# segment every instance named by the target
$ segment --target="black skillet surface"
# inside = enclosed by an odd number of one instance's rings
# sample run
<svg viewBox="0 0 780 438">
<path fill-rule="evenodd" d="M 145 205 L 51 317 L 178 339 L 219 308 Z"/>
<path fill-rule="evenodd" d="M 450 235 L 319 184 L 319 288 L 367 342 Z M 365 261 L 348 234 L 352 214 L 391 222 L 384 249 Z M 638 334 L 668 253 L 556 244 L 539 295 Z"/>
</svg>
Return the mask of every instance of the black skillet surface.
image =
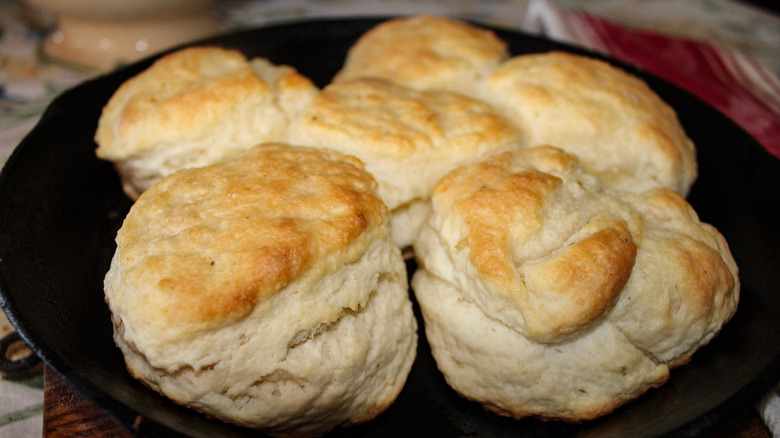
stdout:
<svg viewBox="0 0 780 438">
<path fill-rule="evenodd" d="M 258 434 L 222 423 L 175 405 L 128 376 L 120 353 L 113 343 L 108 310 L 103 301 L 102 280 L 115 247 L 113 239 L 130 205 L 110 164 L 95 159 L 93 136 L 101 109 L 118 85 L 148 66 L 151 59 L 69 90 L 55 101 L 6 164 L 0 179 L 0 303 L 27 343 L 49 365 L 117 421 L 139 436 L 201 436 L 244 437 Z M 391 408 L 369 424 L 334 432 L 333 436 L 397 437 L 402 436 L 463 436 L 518 437 L 555 436 L 610 437 L 667 435 L 682 437 L 706 434 L 748 409 L 780 376 L 780 213 L 780 162 L 727 118 L 681 90 L 640 71 L 620 65 L 645 79 L 658 94 L 675 108 L 686 130 L 698 146 L 700 176 L 688 198 L 703 220 L 717 226 L 726 237 L 741 270 L 742 294 L 738 311 L 719 336 L 693 357 L 692 363 L 673 371 L 670 382 L 601 419 L 581 424 L 501 419 L 462 399 L 446 386 L 432 359 L 422 330 L 417 358 L 404 390 Z M 278 64 L 290 64 L 323 87 L 340 67 L 347 49 L 357 37 L 380 21 L 367 19 L 302 22 L 244 31 L 212 39 L 205 42 L 239 49 L 249 56 L 263 56 Z M 584 53 L 578 49 L 514 32 L 498 31 L 514 54 L 560 50 Z"/>
</svg>

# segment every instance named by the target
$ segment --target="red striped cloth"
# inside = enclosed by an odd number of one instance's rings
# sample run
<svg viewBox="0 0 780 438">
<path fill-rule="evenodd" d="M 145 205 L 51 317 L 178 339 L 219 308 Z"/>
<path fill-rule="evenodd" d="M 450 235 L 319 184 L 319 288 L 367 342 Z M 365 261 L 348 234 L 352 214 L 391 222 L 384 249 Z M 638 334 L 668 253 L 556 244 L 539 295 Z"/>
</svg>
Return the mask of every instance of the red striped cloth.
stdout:
<svg viewBox="0 0 780 438">
<path fill-rule="evenodd" d="M 571 41 L 637 66 L 690 92 L 731 118 L 775 156 L 780 157 L 780 82 L 777 77 L 752 57 L 742 52 L 717 44 L 622 26 L 590 15 L 558 10 L 553 14 L 548 10 L 544 17 L 536 17 L 542 20 L 555 16 L 557 36 Z"/>
</svg>

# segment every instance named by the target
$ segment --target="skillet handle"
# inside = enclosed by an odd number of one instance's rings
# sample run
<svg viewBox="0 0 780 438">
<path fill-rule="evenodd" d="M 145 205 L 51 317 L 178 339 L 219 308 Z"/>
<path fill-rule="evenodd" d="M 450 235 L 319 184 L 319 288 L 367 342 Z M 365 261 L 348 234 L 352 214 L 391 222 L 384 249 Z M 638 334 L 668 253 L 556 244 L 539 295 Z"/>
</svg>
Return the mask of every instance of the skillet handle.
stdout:
<svg viewBox="0 0 780 438">
<path fill-rule="evenodd" d="M 13 331 L 4 336 L 0 341 L 0 376 L 10 380 L 28 377 L 36 368 L 40 363 L 40 360 L 25 344 L 18 332 Z"/>
</svg>

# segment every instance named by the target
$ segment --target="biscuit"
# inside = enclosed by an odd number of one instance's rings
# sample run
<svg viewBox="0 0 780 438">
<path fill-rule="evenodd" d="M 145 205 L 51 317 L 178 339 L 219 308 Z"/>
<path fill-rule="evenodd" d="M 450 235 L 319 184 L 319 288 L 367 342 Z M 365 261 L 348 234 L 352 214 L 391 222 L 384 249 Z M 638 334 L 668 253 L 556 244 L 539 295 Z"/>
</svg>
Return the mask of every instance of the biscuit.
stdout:
<svg viewBox="0 0 780 438">
<path fill-rule="evenodd" d="M 97 157 L 113 162 L 121 177 L 124 191 L 133 199 L 161 178 L 179 169 L 210 164 L 265 141 L 285 141 L 290 120 L 298 118 L 301 110 L 319 90 L 311 81 L 288 66 L 277 66 L 262 58 L 249 60 L 238 51 L 213 47 L 193 47 L 180 50 L 161 58 L 146 70 L 123 83 L 112 96 L 102 111 L 95 137 Z"/>
<path fill-rule="evenodd" d="M 695 351 L 714 337 L 735 312 L 739 294 L 738 270 L 722 235 L 712 226 L 701 222 L 689 204 L 675 191 L 655 188 L 641 194 L 605 189 L 596 177 L 585 173 L 575 157 L 556 148 L 545 146 L 497 154 L 483 162 L 453 170 L 438 183 L 432 195 L 432 213 L 413 244 L 419 267 L 411 282 L 423 314 L 426 334 L 439 368 L 455 391 L 494 412 L 519 419 L 528 416 L 579 422 L 603 415 L 668 380 L 670 369 L 687 362 Z"/>
<path fill-rule="evenodd" d="M 291 130 L 291 142 L 302 145 L 331 148 L 357 157 L 362 160 L 378 182 L 380 195 L 391 210 L 393 239 L 402 247 L 410 245 L 428 210 L 427 203 L 432 188 L 445 173 L 458 166 L 479 160 L 491 154 L 519 146 L 523 137 L 486 103 L 451 92 L 414 90 L 385 80 L 374 78 L 359 78 L 327 85 L 312 101 L 297 124 Z"/>
<path fill-rule="evenodd" d="M 105 295 L 112 314 L 115 343 L 120 347 L 131 375 L 174 401 L 213 417 L 275 435 L 313 436 L 338 427 L 369 421 L 393 403 L 404 384 L 416 354 L 416 323 L 412 311 L 404 260 L 388 234 L 389 211 L 375 193 L 376 183 L 357 159 L 323 149 L 310 149 L 280 144 L 263 144 L 214 165 L 182 170 L 167 177 L 144 192 L 133 205 L 117 236 L 117 248 L 105 280 Z"/>
<path fill-rule="evenodd" d="M 375 77 L 387 79 L 415 89 L 442 89 L 470 95 L 480 81 L 509 56 L 506 43 L 489 30 L 474 26 L 466 22 L 439 16 L 424 15 L 386 20 L 361 36 L 349 50 L 343 67 L 334 78 L 334 82 L 346 80 L 357 77 Z"/>
<path fill-rule="evenodd" d="M 668 105 L 639 78 L 597 59 L 560 52 L 516 56 L 503 63 L 482 84 L 481 97 L 501 110 L 503 114 L 528 136 L 528 146 L 553 145 L 577 156 L 585 169 L 598 176 L 607 187 L 641 192 L 654 187 L 669 188 L 686 196 L 697 175 L 695 145 L 686 135 L 673 109 Z"/>
</svg>

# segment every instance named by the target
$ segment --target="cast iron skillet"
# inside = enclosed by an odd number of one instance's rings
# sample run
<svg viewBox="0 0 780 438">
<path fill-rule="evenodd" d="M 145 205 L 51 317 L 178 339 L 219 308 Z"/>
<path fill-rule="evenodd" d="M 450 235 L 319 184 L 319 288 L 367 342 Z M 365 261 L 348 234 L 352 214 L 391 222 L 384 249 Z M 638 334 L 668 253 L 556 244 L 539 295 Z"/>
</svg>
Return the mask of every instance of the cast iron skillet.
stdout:
<svg viewBox="0 0 780 438">
<path fill-rule="evenodd" d="M 103 300 L 102 281 L 115 247 L 113 239 L 131 203 L 123 194 L 112 166 L 95 158 L 93 136 L 101 109 L 120 83 L 146 68 L 153 60 L 148 60 L 84 84 L 59 96 L 6 163 L 0 181 L 0 303 L 24 339 L 47 364 L 120 423 L 138 436 L 257 436 L 252 432 L 216 421 L 172 403 L 130 378 L 120 353 L 113 343 L 109 312 Z M 726 237 L 741 270 L 742 294 L 738 312 L 716 339 L 694 356 L 690 364 L 673 371 L 670 382 L 601 419 L 580 424 L 502 419 L 461 398 L 446 386 L 432 359 L 422 330 L 417 359 L 404 389 L 395 404 L 372 423 L 334 432 L 334 436 L 484 436 L 497 437 L 576 436 L 601 437 L 648 436 L 693 436 L 710 432 L 748 409 L 780 376 L 780 282 L 778 265 L 780 242 L 780 162 L 727 118 L 681 90 L 640 71 L 620 66 L 644 78 L 656 92 L 676 109 L 687 132 L 698 146 L 700 176 L 688 198 L 704 221 L 714 224 Z M 323 87 L 342 64 L 346 50 L 356 38 L 381 20 L 373 19 L 300 22 L 238 32 L 204 42 L 239 49 L 249 56 L 263 56 L 278 64 L 290 64 Z M 586 53 L 578 49 L 515 32 L 496 30 L 515 54 L 559 50 Z"/>
</svg>

